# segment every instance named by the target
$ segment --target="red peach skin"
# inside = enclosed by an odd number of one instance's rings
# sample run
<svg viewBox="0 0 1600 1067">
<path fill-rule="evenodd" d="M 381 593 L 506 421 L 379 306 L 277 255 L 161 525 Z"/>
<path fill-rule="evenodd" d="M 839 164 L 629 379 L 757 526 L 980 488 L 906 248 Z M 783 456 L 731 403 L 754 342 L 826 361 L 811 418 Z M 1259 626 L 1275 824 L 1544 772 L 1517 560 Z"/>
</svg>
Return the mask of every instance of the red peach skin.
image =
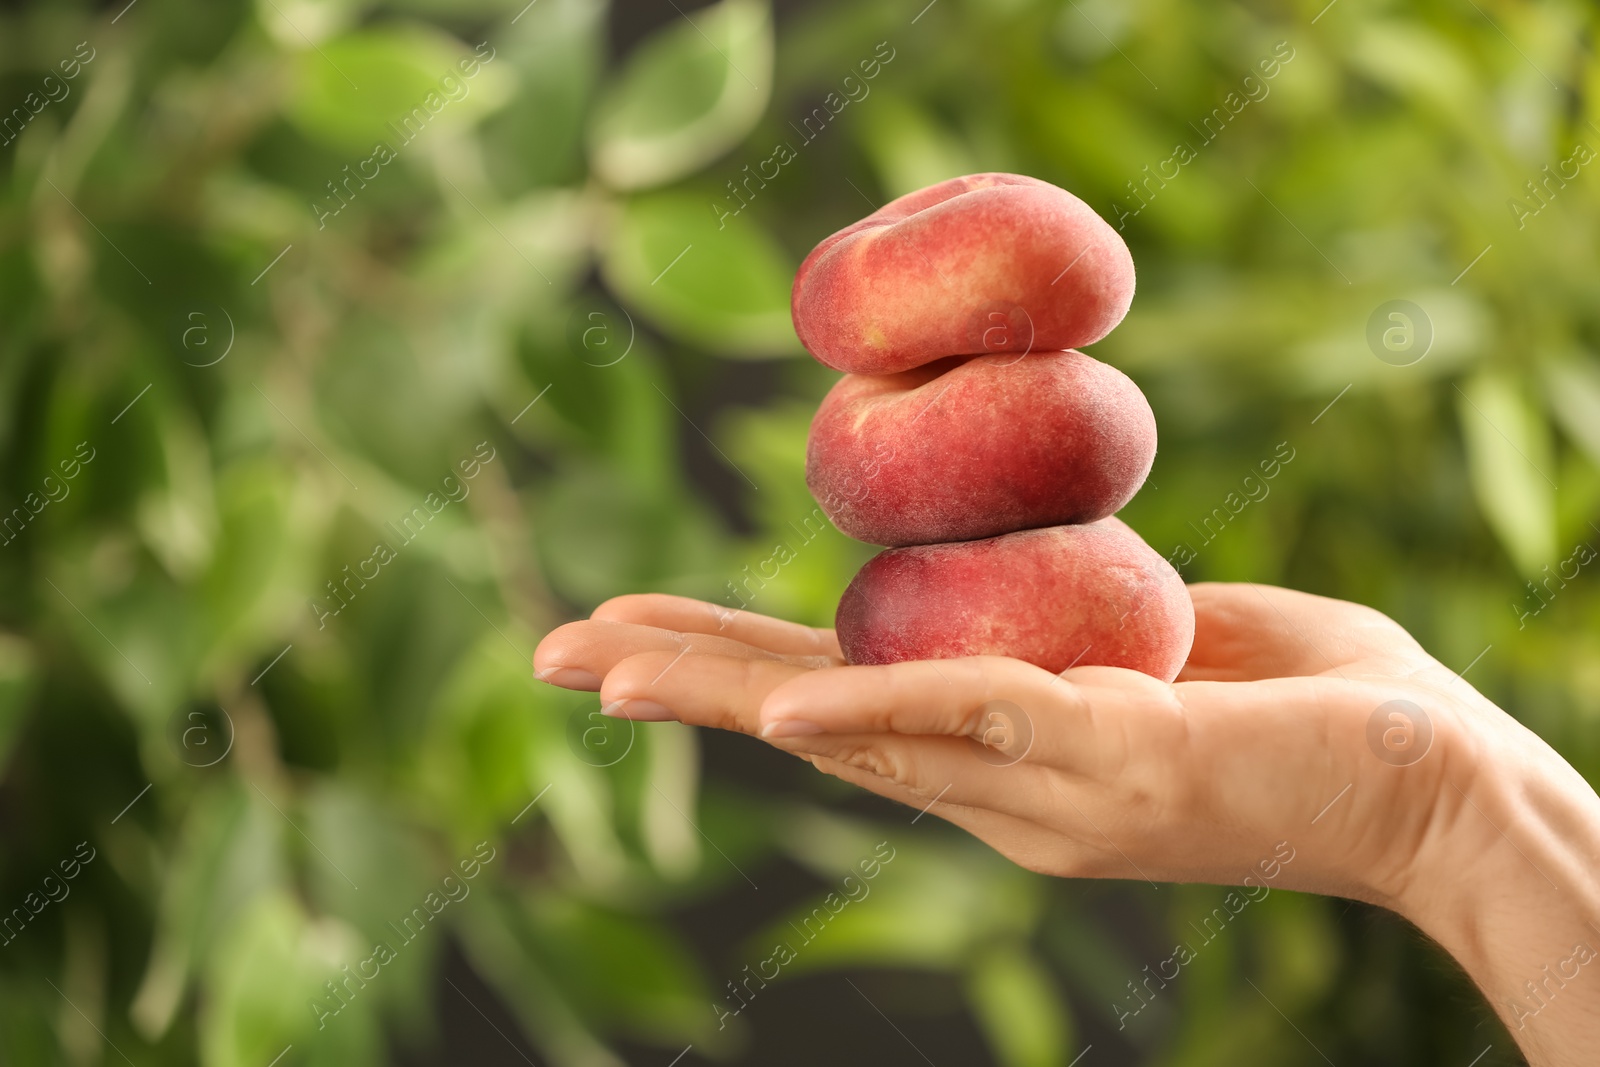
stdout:
<svg viewBox="0 0 1600 1067">
<path fill-rule="evenodd" d="M 1030 528 L 1092 522 L 1115 513 L 1134 495 L 1150 471 L 1156 448 L 1156 422 L 1142 391 L 1120 371 L 1078 352 L 1038 352 L 951 359 L 886 376 L 847 375 L 829 392 L 812 423 L 807 449 L 806 484 L 836 527 L 852 538 L 876 544 L 897 546 L 973 540 Z"/>
<path fill-rule="evenodd" d="M 850 583 L 841 600 L 836 617 L 837 637 L 850 664 L 884 664 L 898 661 L 992 655 L 1022 659 L 1056 674 L 1073 666 L 1099 665 L 1129 668 L 1171 683 L 1188 657 L 1195 630 L 1194 606 L 1179 575 L 1132 530 L 1114 518 L 1092 524 L 1028 530 L 979 541 L 889 549 L 870 560 Z"/>
<path fill-rule="evenodd" d="M 821 241 L 800 266 L 792 293 L 792 315 L 798 338 L 819 361 L 840 371 L 867 374 L 895 374 L 952 355 L 1068 349 L 1097 342 L 1121 321 L 1134 297 L 1135 273 L 1131 255 L 1116 231 L 1076 196 L 1048 183 L 1020 175 L 989 173 L 952 179 L 897 199 L 862 220 Z"/>
</svg>

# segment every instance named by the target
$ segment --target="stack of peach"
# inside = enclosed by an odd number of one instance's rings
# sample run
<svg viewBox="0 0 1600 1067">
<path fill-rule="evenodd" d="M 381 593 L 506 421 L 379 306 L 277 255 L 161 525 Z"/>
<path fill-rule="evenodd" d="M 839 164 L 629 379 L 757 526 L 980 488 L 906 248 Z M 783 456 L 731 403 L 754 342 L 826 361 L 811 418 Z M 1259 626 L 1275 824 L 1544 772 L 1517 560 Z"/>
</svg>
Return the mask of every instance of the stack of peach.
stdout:
<svg viewBox="0 0 1600 1067">
<path fill-rule="evenodd" d="M 1005 173 L 956 178 L 903 197 L 821 242 L 802 264 L 793 287 L 792 314 L 799 339 L 821 363 L 847 374 L 827 395 L 810 428 L 806 482 L 834 524 L 852 538 L 891 547 L 868 562 L 845 591 L 837 612 L 838 639 L 849 662 L 859 664 L 991 654 L 1021 658 L 1053 672 L 1086 665 L 1126 667 L 1171 681 L 1187 657 L 1195 630 L 1192 603 L 1176 571 L 1115 515 L 1149 474 L 1156 447 L 1155 417 L 1139 388 L 1120 371 L 1072 349 L 1104 338 L 1126 314 L 1135 288 L 1132 257 L 1116 232 L 1073 194 L 1036 179 Z"/>
</svg>

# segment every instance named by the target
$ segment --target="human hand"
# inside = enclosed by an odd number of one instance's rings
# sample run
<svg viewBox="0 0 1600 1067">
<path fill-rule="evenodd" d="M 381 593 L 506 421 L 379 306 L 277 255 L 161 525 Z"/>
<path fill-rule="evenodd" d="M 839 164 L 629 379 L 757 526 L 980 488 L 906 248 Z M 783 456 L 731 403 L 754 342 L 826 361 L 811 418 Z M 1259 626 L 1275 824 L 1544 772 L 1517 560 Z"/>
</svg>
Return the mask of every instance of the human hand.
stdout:
<svg viewBox="0 0 1600 1067">
<path fill-rule="evenodd" d="M 673 718 L 759 736 L 845 780 L 956 822 L 1023 866 L 1054 875 L 1237 884 L 1286 840 L 1297 858 L 1284 872 L 1284 885 L 1384 902 L 1401 894 L 1437 800 L 1442 758 L 1399 772 L 1368 749 L 1367 724 L 1374 709 L 1392 699 L 1407 698 L 1442 723 L 1483 699 L 1429 656 L 1395 624 L 1371 609 L 1280 589 L 1217 584 L 1190 587 L 1198 611 L 1195 648 L 1177 683 L 1170 686 L 1137 672 L 1105 667 L 1074 668 L 1058 676 L 1017 660 L 992 657 L 845 667 L 832 633 L 670 596 L 628 596 L 603 604 L 590 620 L 561 627 L 541 642 L 534 661 L 546 681 L 599 690 L 609 713 L 633 718 Z M 1368 832 L 1375 819 L 1386 826 L 1382 836 Z"/>
<path fill-rule="evenodd" d="M 1593 873 L 1600 827 L 1594 790 L 1545 744 L 1428 654 L 1396 623 L 1364 606 L 1248 583 L 1191 585 L 1197 621 L 1193 653 L 1174 684 L 1115 667 L 1074 667 L 1057 676 L 1021 661 L 992 657 L 846 667 L 831 632 L 665 595 L 623 596 L 545 637 L 534 657 L 540 678 L 571 688 L 599 690 L 608 714 L 719 727 L 759 736 L 828 773 L 960 825 L 1021 865 L 1053 875 L 1276 886 L 1363 899 L 1400 911 L 1455 953 L 1513 1023 L 1516 975 L 1537 975 L 1542 962 L 1570 957 L 1573 944 L 1599 913 Z M 1565 1022 L 1594 1038 L 1600 1003 L 1571 995 L 1540 1016 L 1554 1032 Z M 1508 890 L 1542 894 L 1557 885 L 1542 869 L 1566 875 L 1558 904 L 1500 914 L 1493 930 L 1483 928 Z M 1563 1030 L 1545 1064 L 1580 1063 L 1561 1057 Z"/>
</svg>

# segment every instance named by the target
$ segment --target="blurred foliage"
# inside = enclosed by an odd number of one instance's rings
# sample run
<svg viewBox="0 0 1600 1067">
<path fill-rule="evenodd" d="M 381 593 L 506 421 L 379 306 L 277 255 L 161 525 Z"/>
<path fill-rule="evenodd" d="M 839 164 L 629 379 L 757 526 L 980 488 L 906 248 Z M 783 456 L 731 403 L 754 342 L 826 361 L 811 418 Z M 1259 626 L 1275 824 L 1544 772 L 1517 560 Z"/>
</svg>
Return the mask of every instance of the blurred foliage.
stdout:
<svg viewBox="0 0 1600 1067">
<path fill-rule="evenodd" d="M 891 197 L 967 170 L 1019 170 L 1066 186 L 1123 227 L 1142 274 L 1132 315 L 1095 353 L 1130 371 L 1152 399 L 1163 439 L 1153 478 L 1125 515 L 1164 555 L 1189 547 L 1186 578 L 1270 581 L 1377 605 L 1595 777 L 1600 770 L 1600 579 L 1570 562 L 1600 535 L 1600 167 L 1596 11 L 1580 1 L 1198 3 L 1188 0 L 845 1 L 773 12 L 754 0 L 683 10 L 576 0 L 158 0 L 100 5 L 39 0 L 0 8 L 0 522 L 1 907 L 24 909 L 0 950 L 0 1062 L 357 1066 L 437 1047 L 441 1012 L 486 1004 L 546 1064 L 684 1061 L 914 1062 L 877 1010 L 945 1063 L 970 1041 L 1004 1067 L 1066 1063 L 1092 1042 L 1095 1063 L 1309 1063 L 1307 1039 L 1336 1063 L 1517 1062 L 1509 1041 L 1456 971 L 1398 921 L 1360 906 L 1273 893 L 1121 1031 L 1114 1005 L 1221 890 L 1065 883 L 1026 875 L 952 830 L 805 775 L 766 774 L 760 746 L 596 723 L 594 702 L 533 682 L 527 663 L 538 634 L 616 593 L 657 588 L 716 599 L 785 543 L 796 550 L 749 606 L 823 625 L 866 548 L 814 525 L 802 474 L 806 420 L 833 377 L 800 352 L 787 322 L 787 283 L 810 245 Z M 732 1026 L 717 1025 L 734 983 L 883 840 L 897 856 Z M 1281 443 L 1293 451 L 1264 496 L 1214 516 Z M 795 1045 L 774 1051 L 756 1009 L 779 1000 L 802 1019 Z M 812 984 L 862 981 L 826 1012 Z M 706 916 L 745 916 L 720 940 L 702 935 Z M 396 930 L 419 907 L 429 925 L 411 941 Z M 95 858 L 59 881 L 80 841 Z M 1373 316 L 1399 298 L 1422 316 Z"/>
</svg>

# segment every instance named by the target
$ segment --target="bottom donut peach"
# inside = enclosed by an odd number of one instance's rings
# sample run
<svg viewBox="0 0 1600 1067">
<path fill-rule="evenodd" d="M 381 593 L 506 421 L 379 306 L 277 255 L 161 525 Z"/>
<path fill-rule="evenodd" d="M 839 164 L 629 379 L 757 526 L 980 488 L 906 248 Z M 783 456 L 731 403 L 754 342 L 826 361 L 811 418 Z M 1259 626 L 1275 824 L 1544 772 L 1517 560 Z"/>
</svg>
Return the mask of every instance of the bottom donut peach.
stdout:
<svg viewBox="0 0 1600 1067">
<path fill-rule="evenodd" d="M 1189 655 L 1194 633 L 1193 604 L 1178 573 L 1126 525 L 1113 518 L 1094 523 L 1034 529 L 973 541 L 894 548 L 873 557 L 854 578 L 841 599 L 835 622 L 844 657 L 852 664 L 881 664 L 905 660 L 997 655 L 1019 658 L 1056 673 L 1073 666 L 1100 665 L 1132 669 L 1171 682 Z"/>
</svg>

